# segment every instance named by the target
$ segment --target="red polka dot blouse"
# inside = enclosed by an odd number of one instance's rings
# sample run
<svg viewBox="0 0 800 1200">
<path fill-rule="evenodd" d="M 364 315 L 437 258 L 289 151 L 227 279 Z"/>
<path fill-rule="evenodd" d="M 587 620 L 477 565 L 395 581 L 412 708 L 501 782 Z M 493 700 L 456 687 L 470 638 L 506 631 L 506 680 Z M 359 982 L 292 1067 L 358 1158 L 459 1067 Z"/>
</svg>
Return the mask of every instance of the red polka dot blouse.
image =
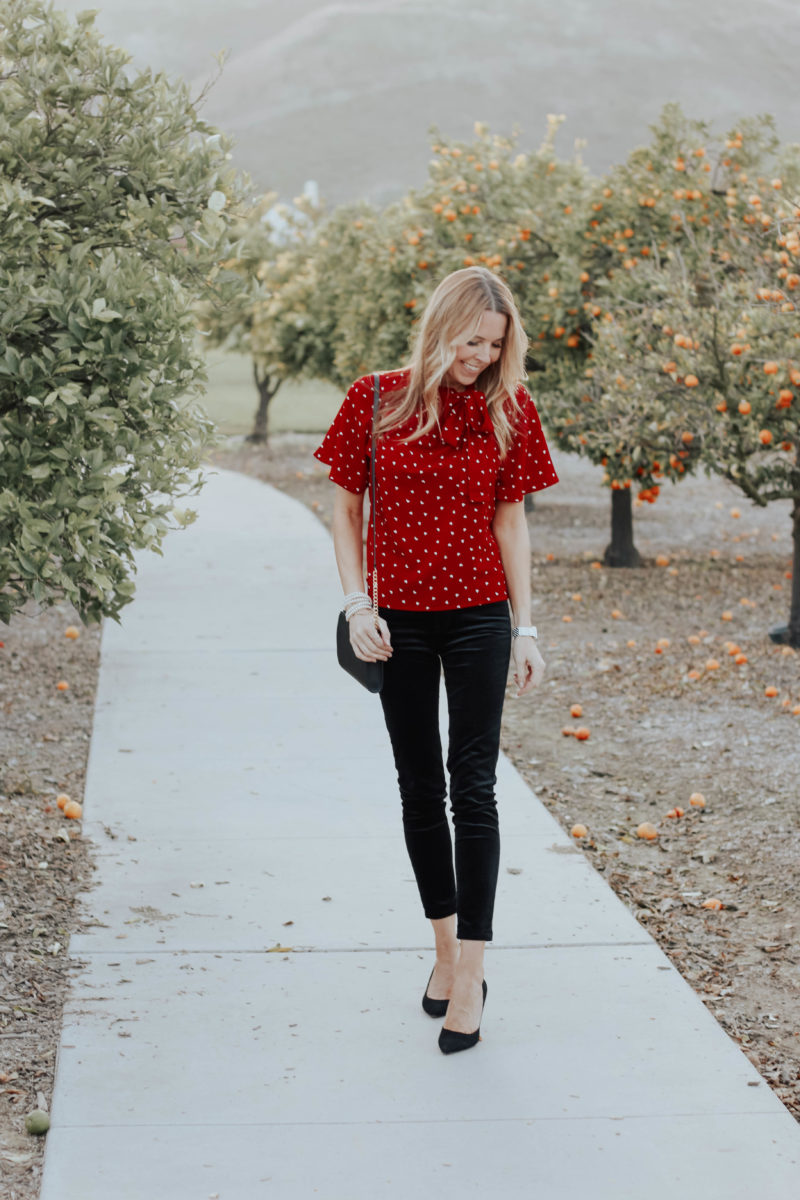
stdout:
<svg viewBox="0 0 800 1200">
<path fill-rule="evenodd" d="M 441 610 L 469 607 L 509 598 L 498 545 L 491 528 L 497 501 L 521 502 L 526 494 L 554 485 L 558 480 L 533 401 L 521 384 L 516 395 L 521 408 L 510 448 L 502 462 L 483 391 L 440 388 L 440 426 L 413 442 L 402 441 L 415 427 L 414 420 L 379 437 L 376 456 L 379 604 L 404 610 Z M 352 493 L 362 494 L 370 484 L 371 427 L 374 395 L 374 379 L 370 374 L 355 381 L 314 457 L 330 466 L 330 479 Z M 408 369 L 380 373 L 380 395 L 404 385 L 408 380 Z M 370 523 L 367 551 L 367 579 L 370 592 L 373 566 L 372 528 Z"/>
</svg>

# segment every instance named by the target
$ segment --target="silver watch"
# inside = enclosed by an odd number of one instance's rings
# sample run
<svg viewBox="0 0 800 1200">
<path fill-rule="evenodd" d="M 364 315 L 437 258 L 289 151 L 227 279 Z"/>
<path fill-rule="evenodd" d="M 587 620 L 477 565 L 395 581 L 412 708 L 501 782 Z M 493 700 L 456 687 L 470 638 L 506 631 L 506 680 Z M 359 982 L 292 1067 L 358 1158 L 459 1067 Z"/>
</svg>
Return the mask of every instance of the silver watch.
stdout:
<svg viewBox="0 0 800 1200">
<path fill-rule="evenodd" d="M 530 636 L 537 640 L 538 637 L 537 628 L 534 626 L 519 626 L 511 628 L 512 639 L 521 636 Z"/>
</svg>

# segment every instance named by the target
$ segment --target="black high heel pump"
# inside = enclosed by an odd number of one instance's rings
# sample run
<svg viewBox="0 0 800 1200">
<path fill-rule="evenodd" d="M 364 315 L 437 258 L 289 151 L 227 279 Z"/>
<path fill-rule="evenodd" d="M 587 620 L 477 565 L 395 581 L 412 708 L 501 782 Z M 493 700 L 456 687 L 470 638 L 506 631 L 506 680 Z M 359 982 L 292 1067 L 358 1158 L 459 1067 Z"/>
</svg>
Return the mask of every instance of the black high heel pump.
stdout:
<svg viewBox="0 0 800 1200">
<path fill-rule="evenodd" d="M 441 1029 L 438 1041 L 439 1048 L 445 1055 L 470 1048 L 478 1042 L 480 1037 L 480 1024 L 474 1032 L 466 1034 L 450 1030 L 445 1027 Z M 482 1011 L 484 1006 L 488 989 L 485 979 L 482 983 L 483 998 Z"/>
<path fill-rule="evenodd" d="M 446 1014 L 447 1008 L 449 1001 L 434 999 L 428 996 L 427 991 L 435 966 L 434 966 L 428 981 L 422 1000 L 422 1009 L 430 1016 L 436 1018 L 443 1018 Z"/>
</svg>

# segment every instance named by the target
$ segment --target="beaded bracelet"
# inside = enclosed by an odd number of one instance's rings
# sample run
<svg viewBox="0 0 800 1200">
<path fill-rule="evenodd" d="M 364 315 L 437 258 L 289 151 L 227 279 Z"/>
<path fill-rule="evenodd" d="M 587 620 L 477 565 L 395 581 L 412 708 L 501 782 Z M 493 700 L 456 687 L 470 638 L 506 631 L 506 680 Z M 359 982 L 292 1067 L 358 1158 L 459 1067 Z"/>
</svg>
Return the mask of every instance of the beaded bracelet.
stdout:
<svg viewBox="0 0 800 1200">
<path fill-rule="evenodd" d="M 362 590 L 349 593 L 343 598 L 343 607 L 345 607 L 351 602 L 357 599 L 366 598 L 364 599 L 369 599 L 367 592 Z"/>
<path fill-rule="evenodd" d="M 372 609 L 372 605 L 368 598 L 364 597 L 363 599 L 356 601 L 345 609 L 345 617 L 348 622 L 355 613 L 362 611 L 368 611 Z"/>
</svg>

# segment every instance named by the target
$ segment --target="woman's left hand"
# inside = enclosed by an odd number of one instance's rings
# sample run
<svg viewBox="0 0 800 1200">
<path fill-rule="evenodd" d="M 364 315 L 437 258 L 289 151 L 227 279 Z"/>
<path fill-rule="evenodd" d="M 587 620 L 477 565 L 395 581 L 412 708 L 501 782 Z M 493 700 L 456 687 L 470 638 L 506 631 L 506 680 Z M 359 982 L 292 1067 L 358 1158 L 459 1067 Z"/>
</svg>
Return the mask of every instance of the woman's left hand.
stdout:
<svg viewBox="0 0 800 1200">
<path fill-rule="evenodd" d="M 513 677 L 518 689 L 516 694 L 517 698 L 530 691 L 541 683 L 544 674 L 545 664 L 540 653 L 535 639 L 530 636 L 518 636 L 512 640 L 512 653 Z"/>
</svg>

